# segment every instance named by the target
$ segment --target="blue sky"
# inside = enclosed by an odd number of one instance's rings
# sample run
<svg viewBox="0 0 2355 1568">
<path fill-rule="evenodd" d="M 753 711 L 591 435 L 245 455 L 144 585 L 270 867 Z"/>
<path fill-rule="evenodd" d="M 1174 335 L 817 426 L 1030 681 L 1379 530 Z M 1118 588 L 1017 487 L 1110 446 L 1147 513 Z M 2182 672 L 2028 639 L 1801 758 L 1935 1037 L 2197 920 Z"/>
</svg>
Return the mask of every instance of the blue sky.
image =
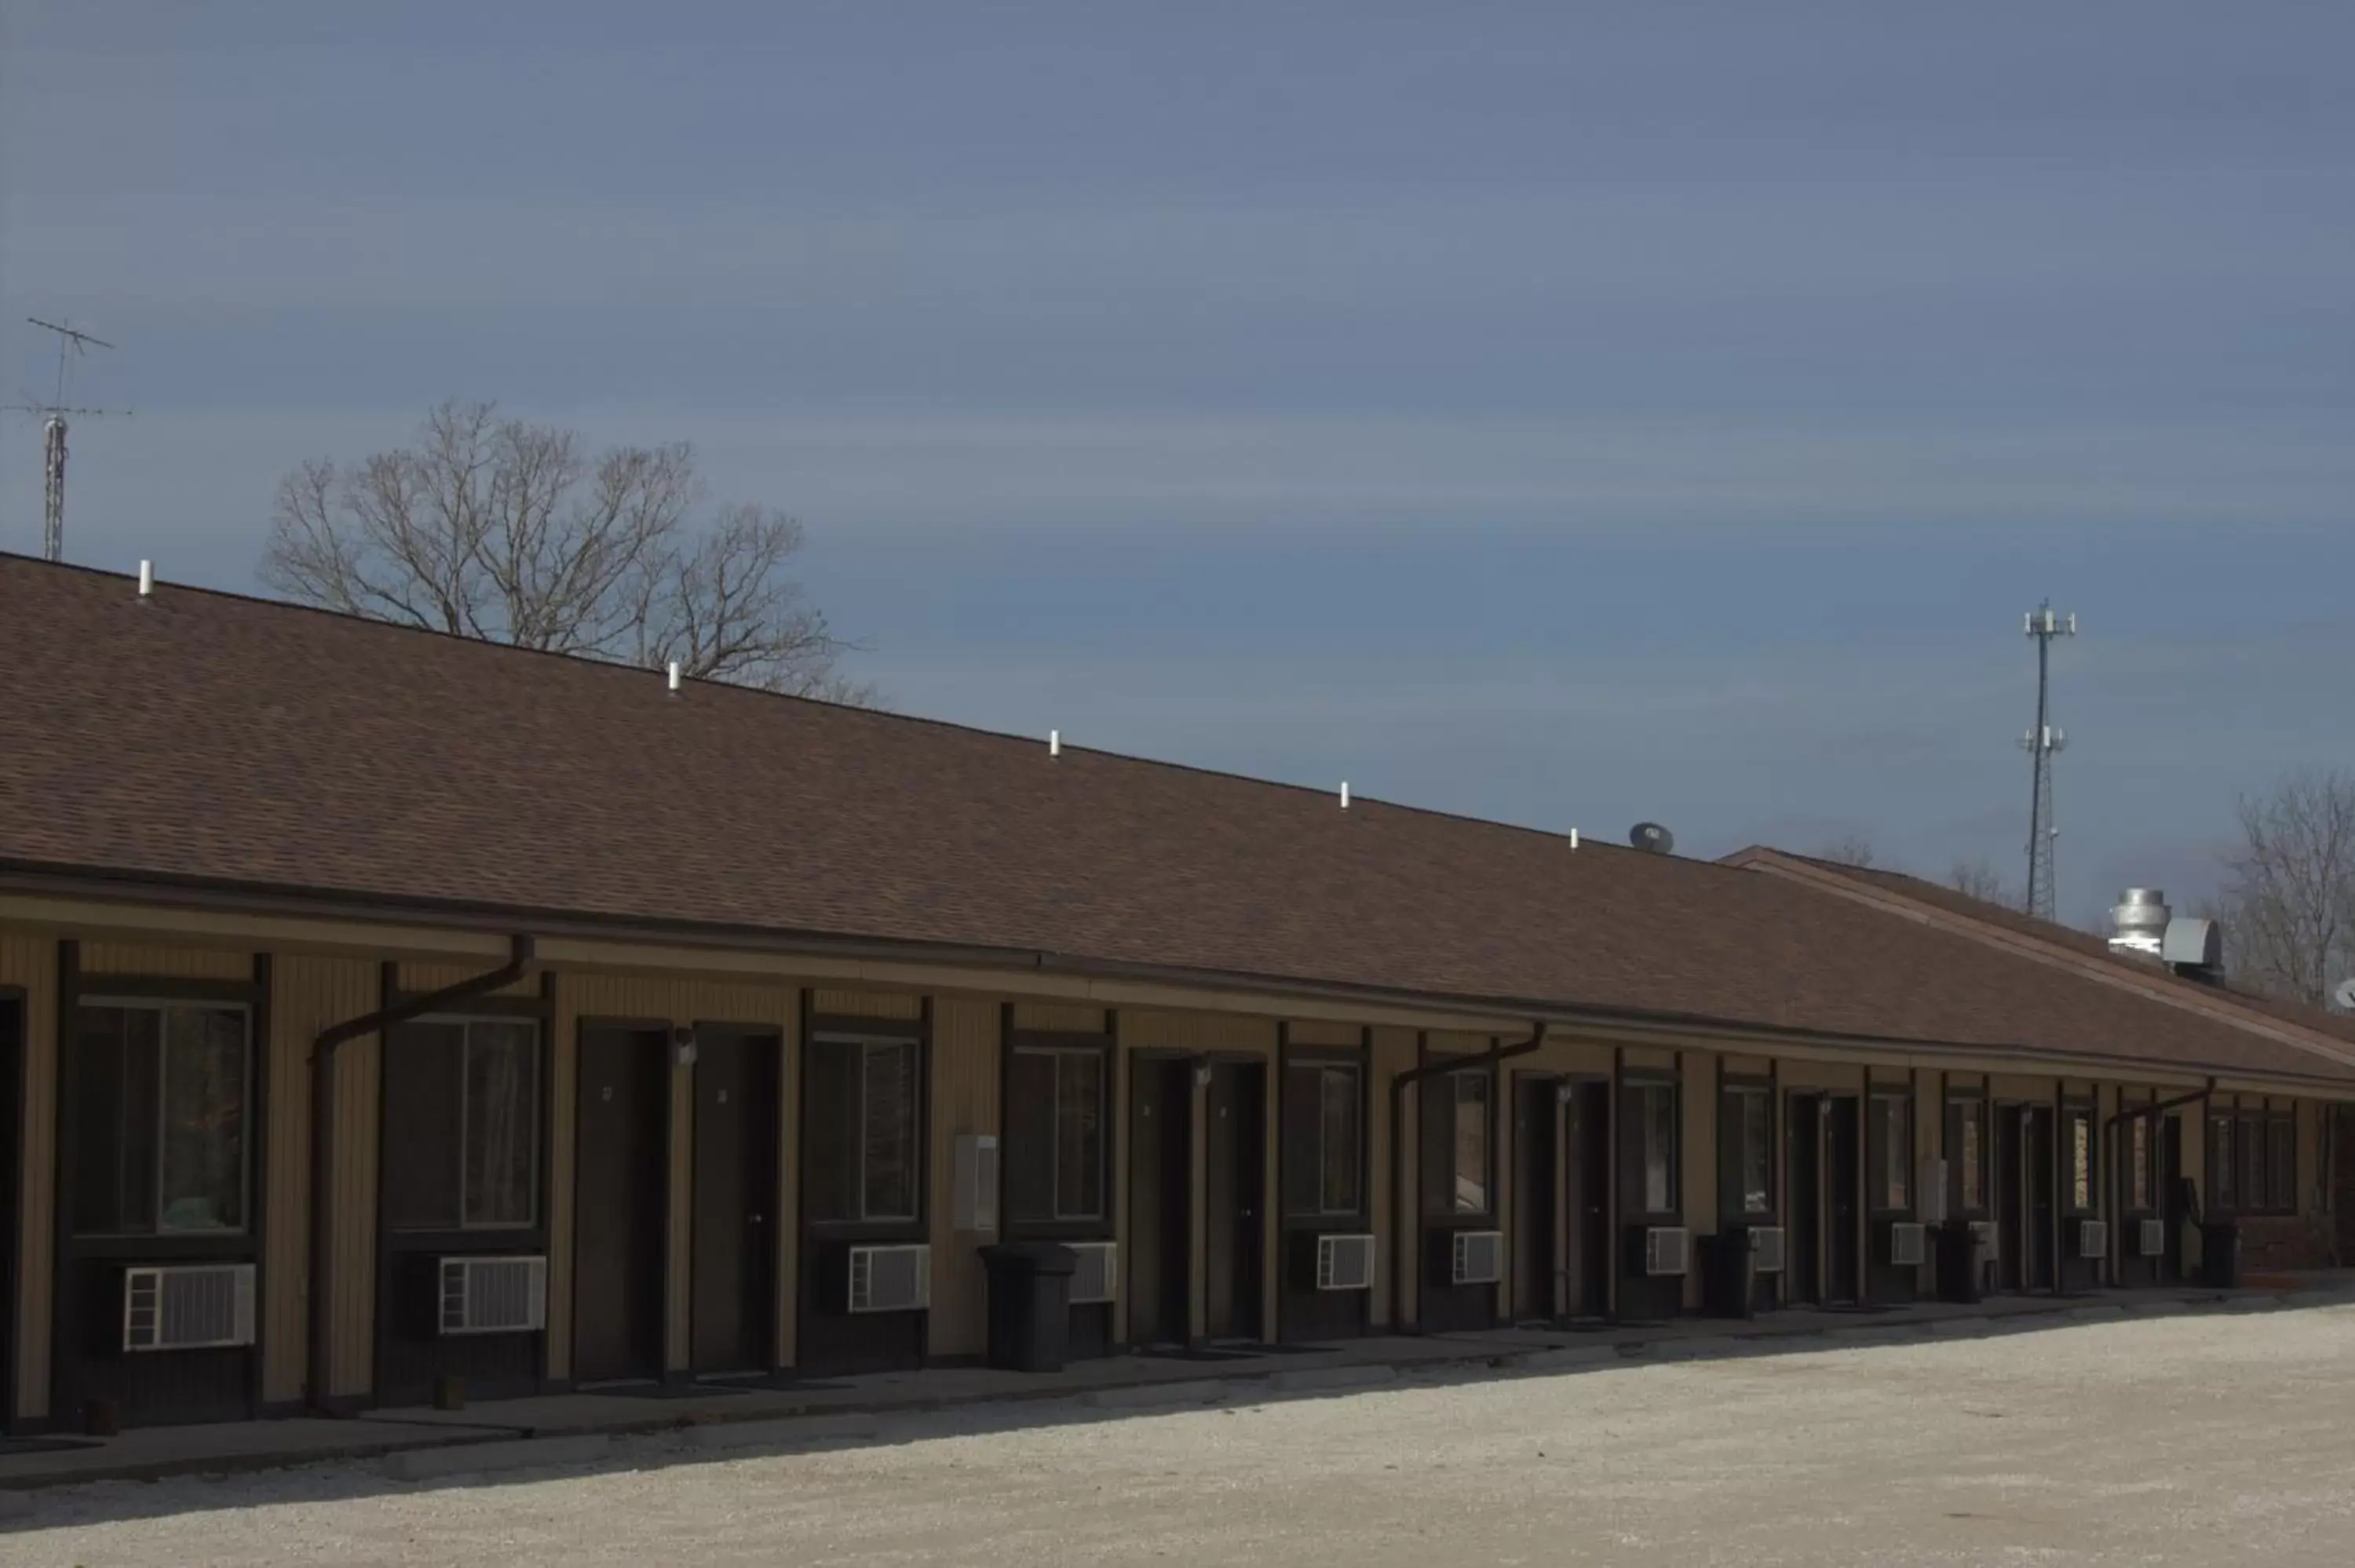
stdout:
<svg viewBox="0 0 2355 1568">
<path fill-rule="evenodd" d="M 2355 762 L 2355 9 L 2311 5 L 1080 5 L 0 4 L 0 368 L 10 394 L 47 388 L 50 360 L 20 317 L 69 315 L 123 344 L 80 373 L 78 399 L 139 410 L 75 429 L 69 555 L 250 588 L 275 478 L 296 461 L 397 444 L 437 398 L 477 396 L 611 440 L 696 440 L 719 493 L 790 506 L 809 524 L 808 581 L 901 708 L 1594 834 L 1658 817 L 1695 853 L 1861 833 L 1918 870 L 1979 854 L 2017 871 L 2033 668 L 2019 614 L 2048 593 L 2086 628 L 2059 656 L 2063 913 L 2086 919 L 2126 880 L 2197 893 L 2241 793 L 2292 764 Z M 0 548 L 38 548 L 37 431 L 0 426 Z"/>
</svg>

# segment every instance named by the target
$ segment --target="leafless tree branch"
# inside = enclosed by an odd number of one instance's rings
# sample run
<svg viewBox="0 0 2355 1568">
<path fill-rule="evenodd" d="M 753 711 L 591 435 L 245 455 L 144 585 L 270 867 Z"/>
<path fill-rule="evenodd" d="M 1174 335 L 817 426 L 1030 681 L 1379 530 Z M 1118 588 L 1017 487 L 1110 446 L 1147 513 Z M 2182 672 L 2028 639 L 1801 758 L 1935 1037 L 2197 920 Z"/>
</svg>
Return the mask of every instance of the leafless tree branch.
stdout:
<svg viewBox="0 0 2355 1568">
<path fill-rule="evenodd" d="M 2318 1005 L 2325 1004 L 2339 981 L 2355 974 L 2355 773 L 2335 769 L 2302 769 L 2286 774 L 2264 797 L 2243 800 L 2238 808 L 2243 841 L 2228 860 L 2228 880 L 2222 901 L 2228 963 L 2243 981 L 2274 994 Z"/>
<path fill-rule="evenodd" d="M 575 432 L 499 418 L 493 405 L 448 401 L 430 412 L 414 445 L 343 466 L 310 461 L 281 480 L 261 577 L 286 597 L 349 613 L 537 649 L 658 667 L 676 658 L 690 676 L 872 705 L 881 701 L 874 688 L 842 676 L 837 662 L 857 646 L 837 637 L 787 569 L 805 541 L 800 524 L 779 511 L 744 504 L 723 507 L 700 529 L 691 519 L 704 494 L 689 446 L 624 447 L 590 458 Z"/>
</svg>

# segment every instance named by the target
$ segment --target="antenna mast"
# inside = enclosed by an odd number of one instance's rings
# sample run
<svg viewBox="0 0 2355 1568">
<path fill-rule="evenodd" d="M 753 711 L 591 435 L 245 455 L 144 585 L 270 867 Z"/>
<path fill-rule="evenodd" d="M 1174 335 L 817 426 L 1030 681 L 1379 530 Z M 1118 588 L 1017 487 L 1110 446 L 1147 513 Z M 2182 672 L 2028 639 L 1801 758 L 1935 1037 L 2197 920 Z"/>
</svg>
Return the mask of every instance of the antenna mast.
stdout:
<svg viewBox="0 0 2355 1568">
<path fill-rule="evenodd" d="M 44 418 L 44 556 L 52 562 L 62 559 L 68 417 L 128 415 L 130 410 L 67 407 L 66 398 L 70 364 L 91 347 L 112 349 L 116 345 L 68 325 L 27 316 L 28 323 L 59 334 L 59 363 L 53 397 L 46 402 L 31 400 L 9 407 L 11 410 L 38 415 Z"/>
<path fill-rule="evenodd" d="M 2053 638 L 2077 635 L 2076 615 L 2058 615 L 2051 609 L 2049 599 L 2025 617 L 2025 633 L 2036 641 L 2038 652 L 2038 690 L 2036 725 L 2019 742 L 2031 757 L 2033 777 L 2025 906 L 2030 916 L 2049 921 L 2056 920 L 2055 846 L 2058 832 L 2052 796 L 2052 758 L 2066 747 L 2064 731 L 2050 722 L 2050 650 Z"/>
</svg>

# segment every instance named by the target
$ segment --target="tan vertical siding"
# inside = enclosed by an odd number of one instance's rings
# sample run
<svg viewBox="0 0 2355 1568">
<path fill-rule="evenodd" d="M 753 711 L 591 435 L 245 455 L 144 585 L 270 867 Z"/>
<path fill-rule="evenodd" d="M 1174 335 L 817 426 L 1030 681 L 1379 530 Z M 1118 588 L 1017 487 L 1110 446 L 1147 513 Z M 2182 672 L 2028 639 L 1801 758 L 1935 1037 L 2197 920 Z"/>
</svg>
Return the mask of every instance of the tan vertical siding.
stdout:
<svg viewBox="0 0 2355 1568">
<path fill-rule="evenodd" d="M 2047 1076 L 2010 1074 L 1991 1074 L 1987 1082 L 1990 1101 L 2014 1101 L 2041 1105 L 2053 1104 L 2056 1092 L 2056 1079 Z"/>
<path fill-rule="evenodd" d="M 240 981 L 251 980 L 253 958 L 249 950 L 110 942 L 85 942 L 80 952 L 80 969 L 85 975 L 112 974 L 153 978 L 220 980 Z"/>
<path fill-rule="evenodd" d="M 1272 1055 L 1276 1046 L 1276 1021 L 1241 1016 L 1139 1010 L 1126 1010 L 1120 1015 L 1123 1043 L 1127 1048 L 1209 1052 L 1242 1052 Z"/>
<path fill-rule="evenodd" d="M 404 992 L 423 993 L 448 988 L 474 979 L 500 967 L 498 962 L 488 960 L 459 964 L 404 962 L 399 966 L 398 987 Z M 492 995 L 531 999 L 538 996 L 540 981 L 537 974 L 528 973 Z"/>
<path fill-rule="evenodd" d="M 269 1077 L 265 1261 L 261 1330 L 264 1402 L 279 1404 L 302 1398 L 307 1373 L 311 1203 L 311 1049 L 318 1034 L 335 1023 L 372 1012 L 378 1006 L 378 968 L 367 960 L 279 956 L 272 963 L 271 1040 L 266 1047 Z M 343 1047 L 338 1062 L 343 1075 L 353 1074 L 361 1042 Z M 368 1292 L 368 1280 L 337 1277 L 336 1290 Z M 354 1224 L 347 1211 L 336 1212 L 338 1227 Z"/>
<path fill-rule="evenodd" d="M 1313 1020 L 1293 1022 L 1287 1025 L 1287 1037 L 1293 1044 L 1347 1048 L 1359 1046 L 1364 1033 L 1359 1026 L 1341 1022 Z"/>
<path fill-rule="evenodd" d="M 989 1001 L 942 999 L 935 1003 L 932 1033 L 932 1135 L 930 1155 L 930 1228 L 932 1245 L 932 1305 L 927 1326 L 929 1353 L 935 1356 L 977 1355 L 986 1348 L 986 1309 L 977 1237 L 952 1230 L 954 1138 L 959 1134 L 999 1132 L 999 1005 Z"/>
<path fill-rule="evenodd" d="M 815 1015 L 870 1018 L 913 1022 L 922 1016 L 922 997 L 911 994 L 840 990 L 816 990 L 811 995 L 811 1012 Z"/>
<path fill-rule="evenodd" d="M 1106 1011 L 1103 1008 L 1057 1003 L 1025 1002 L 1014 1005 L 1014 1027 L 1018 1030 L 1060 1033 L 1102 1034 L 1106 1029 Z"/>
<path fill-rule="evenodd" d="M 1782 1088 L 1804 1092 L 1862 1093 L 1865 1084 L 1865 1069 L 1860 1064 L 1815 1061 L 1785 1061 L 1780 1065 L 1779 1078 Z"/>
<path fill-rule="evenodd" d="M 57 944 L 49 938 L 0 930 L 0 983 L 24 991 L 23 1093 L 18 1135 L 20 1202 L 16 1276 L 18 1282 L 16 1415 L 32 1420 L 45 1416 L 48 1409 L 50 1324 L 52 1313 L 54 1182 L 57 1066 Z"/>
<path fill-rule="evenodd" d="M 1683 1187 L 1681 1221 L 1694 1235 L 1713 1234 L 1719 1227 L 1717 1115 L 1717 1062 L 1713 1053 L 1688 1050 L 1679 1054 Z M 1702 1271 L 1695 1266 L 1686 1272 L 1684 1287 L 1687 1308 L 1695 1309 L 1701 1304 Z"/>
<path fill-rule="evenodd" d="M 381 1036 L 371 1034 L 350 1041 L 338 1051 L 336 1073 L 333 1190 L 336 1219 L 331 1247 L 330 1393 L 338 1397 L 369 1393 L 373 1378 L 374 1282 L 378 1163 L 378 1093 L 382 1055 Z"/>
</svg>

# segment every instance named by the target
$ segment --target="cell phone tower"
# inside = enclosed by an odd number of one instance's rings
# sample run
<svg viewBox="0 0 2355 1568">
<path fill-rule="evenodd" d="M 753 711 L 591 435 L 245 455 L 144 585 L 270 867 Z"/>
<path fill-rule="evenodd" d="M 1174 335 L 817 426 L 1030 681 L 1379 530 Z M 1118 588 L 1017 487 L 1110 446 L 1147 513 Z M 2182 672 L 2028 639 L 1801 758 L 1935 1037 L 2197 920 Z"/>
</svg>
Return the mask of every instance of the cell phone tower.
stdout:
<svg viewBox="0 0 2355 1568">
<path fill-rule="evenodd" d="M 2049 921 L 2056 921 L 2055 849 L 2058 830 L 2053 803 L 2052 758 L 2066 747 L 2065 733 L 2050 720 L 2050 651 L 2054 638 L 2077 635 L 2077 618 L 2073 613 L 2063 616 L 2052 611 L 2048 599 L 2025 617 L 2025 633 L 2038 643 L 2038 684 L 2036 725 L 2019 742 L 2032 758 L 2032 789 L 2025 907 L 2030 916 Z"/>
<path fill-rule="evenodd" d="M 10 410 L 39 416 L 44 421 L 44 557 L 53 562 L 62 559 L 68 417 L 127 415 L 131 410 L 67 407 L 66 400 L 70 365 L 91 347 L 112 349 L 113 344 L 71 326 L 29 317 L 27 323 L 59 335 L 59 364 L 53 397 L 46 402 L 34 399 L 10 406 Z"/>
</svg>

